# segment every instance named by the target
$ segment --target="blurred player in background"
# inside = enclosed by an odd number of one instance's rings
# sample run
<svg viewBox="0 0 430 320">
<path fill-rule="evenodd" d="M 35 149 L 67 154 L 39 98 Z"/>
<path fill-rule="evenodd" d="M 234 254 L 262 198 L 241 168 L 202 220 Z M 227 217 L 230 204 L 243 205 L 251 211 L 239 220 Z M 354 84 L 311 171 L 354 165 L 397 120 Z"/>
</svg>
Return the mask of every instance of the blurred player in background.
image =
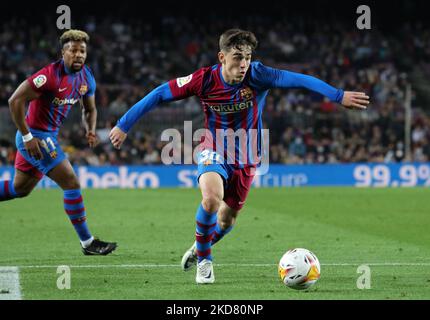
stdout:
<svg viewBox="0 0 430 320">
<path fill-rule="evenodd" d="M 252 32 L 232 28 L 222 34 L 219 41 L 220 51 L 218 55 L 220 63 L 210 67 L 204 67 L 187 76 L 171 80 L 156 88 L 136 104 L 122 117 L 111 131 L 110 136 L 111 142 L 116 148 L 120 148 L 132 126 L 147 112 L 160 103 L 187 98 L 193 96 L 199 96 L 205 115 L 206 134 L 198 160 L 198 180 L 202 195 L 202 200 L 196 212 L 196 224 L 195 243 L 184 255 L 181 263 L 183 270 L 188 271 L 197 263 L 196 283 L 213 283 L 215 279 L 213 269 L 211 247 L 232 229 L 238 214 L 244 204 L 252 182 L 256 168 L 261 161 L 261 147 L 262 113 L 269 88 L 288 88 L 299 87 L 315 91 L 348 108 L 366 109 L 370 99 L 365 93 L 344 91 L 333 87 L 315 77 L 273 68 L 264 65 L 260 62 L 251 62 L 252 53 L 257 46 L 257 39 Z M 219 141 L 217 129 L 245 130 L 256 129 L 257 135 L 248 137 L 244 144 L 242 139 L 234 139 L 234 150 L 228 149 L 228 141 Z M 229 140 L 225 135 L 221 140 Z"/>
<path fill-rule="evenodd" d="M 15 174 L 13 182 L 9 181 L 0 181 L 0 201 L 24 197 L 30 194 L 42 177 L 46 175 L 58 184 L 64 190 L 64 208 L 79 237 L 83 253 L 87 255 L 105 255 L 110 253 L 117 247 L 117 243 L 109 243 L 94 238 L 89 230 L 86 220 L 86 213 L 78 179 L 70 163 L 57 141 L 57 135 L 62 124 L 73 106 L 79 101 L 82 108 L 83 121 L 89 146 L 94 147 L 98 142 L 95 132 L 96 126 L 97 112 L 95 102 L 95 93 L 96 85 L 94 77 L 89 67 L 85 65 L 89 36 L 85 32 L 78 30 L 68 30 L 60 38 L 60 43 L 62 50 L 62 59 L 50 64 L 23 81 L 9 99 L 9 105 L 13 121 L 18 129 L 16 136 L 17 153 L 15 160 Z M 29 105 L 27 113 L 25 112 L 28 101 Z"/>
</svg>

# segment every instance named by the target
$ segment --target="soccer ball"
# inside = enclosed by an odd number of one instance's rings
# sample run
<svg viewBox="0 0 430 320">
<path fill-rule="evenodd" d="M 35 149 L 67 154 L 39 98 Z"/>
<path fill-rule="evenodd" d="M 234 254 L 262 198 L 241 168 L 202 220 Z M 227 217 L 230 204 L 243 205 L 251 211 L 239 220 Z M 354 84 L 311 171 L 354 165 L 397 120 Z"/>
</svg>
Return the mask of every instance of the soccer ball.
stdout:
<svg viewBox="0 0 430 320">
<path fill-rule="evenodd" d="M 307 289 L 314 285 L 320 277 L 320 264 L 317 257 L 309 250 L 302 248 L 296 248 L 287 251 L 280 260 L 278 268 L 278 272 L 281 279 L 286 286 L 293 289 L 302 290 Z"/>
</svg>

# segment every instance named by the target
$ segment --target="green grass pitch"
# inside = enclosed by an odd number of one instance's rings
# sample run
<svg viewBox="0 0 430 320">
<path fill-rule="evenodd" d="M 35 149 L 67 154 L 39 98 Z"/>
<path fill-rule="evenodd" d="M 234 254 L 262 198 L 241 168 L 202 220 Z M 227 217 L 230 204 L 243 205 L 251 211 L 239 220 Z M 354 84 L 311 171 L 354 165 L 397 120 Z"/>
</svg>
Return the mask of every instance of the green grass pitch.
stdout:
<svg viewBox="0 0 430 320">
<path fill-rule="evenodd" d="M 74 230 L 63 210 L 61 190 L 36 190 L 28 198 L 0 203 L 0 266 L 18 266 L 23 299 L 259 299 L 430 299 L 430 191 L 424 188 L 398 189 L 320 188 L 273 188 L 269 189 L 252 189 L 234 230 L 213 248 L 216 284 L 200 286 L 195 283 L 195 271 L 184 273 L 179 265 L 183 253 L 194 242 L 195 212 L 200 200 L 200 191 L 195 189 L 119 190 L 84 190 L 83 194 L 90 228 L 93 234 L 104 240 L 117 241 L 120 247 L 112 255 L 100 257 L 82 255 Z M 277 263 L 286 249 L 302 246 L 314 252 L 320 260 L 322 275 L 317 284 L 308 291 L 295 291 L 284 286 L 277 275 Z M 71 270 L 71 289 L 57 289 L 57 268 L 61 265 L 69 265 Z M 357 289 L 357 279 L 362 275 L 356 271 L 360 265 L 368 265 L 370 269 L 370 289 Z"/>
</svg>

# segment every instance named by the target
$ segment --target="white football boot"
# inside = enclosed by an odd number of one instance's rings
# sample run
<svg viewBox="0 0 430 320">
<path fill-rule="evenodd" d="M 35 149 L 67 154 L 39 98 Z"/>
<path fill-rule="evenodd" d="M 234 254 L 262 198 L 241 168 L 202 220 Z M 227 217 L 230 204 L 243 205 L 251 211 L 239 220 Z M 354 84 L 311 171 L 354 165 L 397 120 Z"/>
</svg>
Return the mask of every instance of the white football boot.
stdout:
<svg viewBox="0 0 430 320">
<path fill-rule="evenodd" d="M 181 265 L 183 271 L 190 271 L 197 263 L 198 257 L 197 259 L 196 248 L 196 243 L 195 241 L 191 248 L 188 249 L 184 254 L 182 258 Z"/>
<path fill-rule="evenodd" d="M 212 261 L 207 259 L 203 260 L 197 264 L 197 268 L 196 279 L 197 284 L 209 284 L 214 283 L 215 280 Z"/>
</svg>

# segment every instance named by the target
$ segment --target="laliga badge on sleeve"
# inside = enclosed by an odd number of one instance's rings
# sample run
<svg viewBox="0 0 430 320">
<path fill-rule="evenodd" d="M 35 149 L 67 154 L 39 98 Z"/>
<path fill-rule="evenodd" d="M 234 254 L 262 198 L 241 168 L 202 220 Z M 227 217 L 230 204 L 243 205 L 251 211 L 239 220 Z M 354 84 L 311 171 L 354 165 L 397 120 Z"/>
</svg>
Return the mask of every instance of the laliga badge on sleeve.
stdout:
<svg viewBox="0 0 430 320">
<path fill-rule="evenodd" d="M 178 87 L 181 87 L 185 85 L 190 82 L 192 78 L 192 74 L 189 75 L 185 77 L 183 77 L 177 78 L 177 83 Z"/>
<path fill-rule="evenodd" d="M 45 84 L 47 80 L 46 76 L 42 74 L 33 79 L 33 82 L 37 88 L 39 88 Z"/>
</svg>

